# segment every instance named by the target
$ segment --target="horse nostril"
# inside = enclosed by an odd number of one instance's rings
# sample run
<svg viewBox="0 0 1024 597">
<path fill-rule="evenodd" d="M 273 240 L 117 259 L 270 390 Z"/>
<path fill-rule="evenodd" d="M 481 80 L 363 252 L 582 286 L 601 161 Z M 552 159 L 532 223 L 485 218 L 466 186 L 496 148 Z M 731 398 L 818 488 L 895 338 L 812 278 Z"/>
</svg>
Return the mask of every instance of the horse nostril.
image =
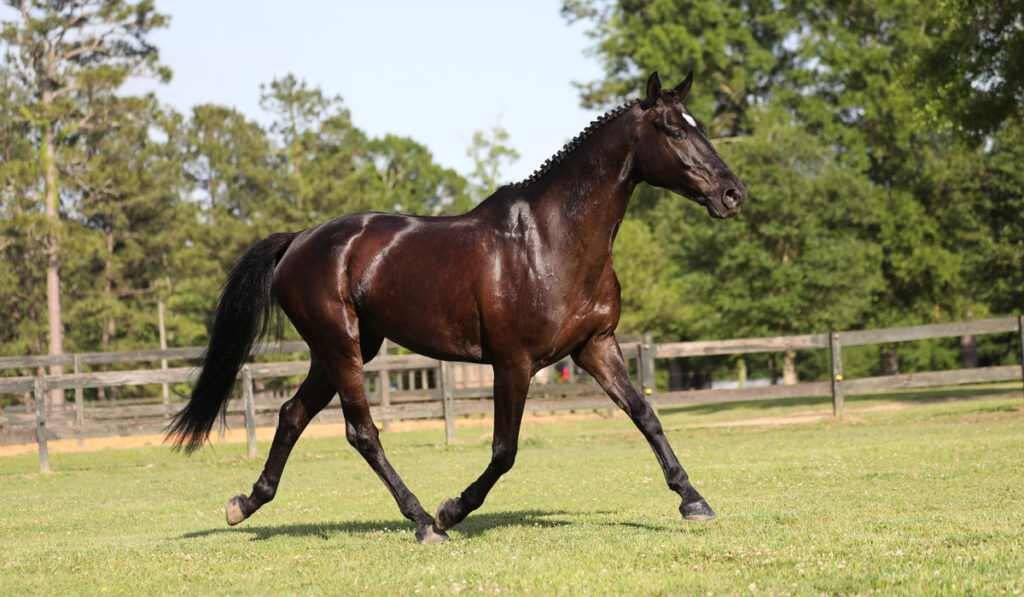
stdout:
<svg viewBox="0 0 1024 597">
<path fill-rule="evenodd" d="M 723 198 L 723 202 L 730 210 L 742 204 L 744 197 L 743 193 L 734 188 L 730 188 L 725 191 Z"/>
</svg>

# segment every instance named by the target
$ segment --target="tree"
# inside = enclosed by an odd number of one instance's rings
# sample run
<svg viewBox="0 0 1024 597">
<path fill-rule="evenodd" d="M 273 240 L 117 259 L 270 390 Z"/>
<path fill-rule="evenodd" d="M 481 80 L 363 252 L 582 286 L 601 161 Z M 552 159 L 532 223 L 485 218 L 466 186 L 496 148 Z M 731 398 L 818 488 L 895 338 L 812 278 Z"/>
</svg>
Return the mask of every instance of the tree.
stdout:
<svg viewBox="0 0 1024 597">
<path fill-rule="evenodd" d="M 371 140 L 366 149 L 366 154 L 376 173 L 374 198 L 376 209 L 426 215 L 448 215 L 465 212 L 473 205 L 466 191 L 466 180 L 453 170 L 444 168 L 434 162 L 433 157 L 426 147 L 410 138 L 387 135 L 383 138 Z"/>
<path fill-rule="evenodd" d="M 507 145 L 510 135 L 501 127 L 496 125 L 487 133 L 480 131 L 474 132 L 471 143 L 467 150 L 467 155 L 472 158 L 474 165 L 474 170 L 468 175 L 470 192 L 474 202 L 478 203 L 494 192 L 501 183 L 500 172 L 503 165 L 508 165 L 517 161 L 521 157 L 515 149 Z"/>
<path fill-rule="evenodd" d="M 928 51 L 920 54 L 910 79 L 922 88 L 921 96 L 924 101 L 918 108 L 919 113 L 927 117 L 926 123 L 940 128 L 944 122 L 950 124 L 956 133 L 978 145 L 1008 122 L 1018 122 L 1024 109 L 1024 33 L 1020 4 L 1014 0 L 990 0 L 986 2 L 974 2 L 970 0 L 940 0 L 930 8 L 927 32 L 931 40 Z"/>
<path fill-rule="evenodd" d="M 679 338 L 681 334 L 680 323 L 693 317 L 693 305 L 684 299 L 688 278 L 685 272 L 680 272 L 671 258 L 674 251 L 646 222 L 638 218 L 629 218 L 622 222 L 615 241 L 614 251 L 615 267 L 620 282 L 622 303 L 619 330 L 625 334 L 641 334 L 650 332 L 666 340 Z"/>
<path fill-rule="evenodd" d="M 961 247 L 967 275 L 965 294 L 975 309 L 999 314 L 1018 315 L 1024 310 L 1024 169 L 1024 125 L 1019 119 L 1005 124 L 991 137 L 991 146 L 951 156 L 950 166 L 934 173 L 941 198 L 951 216 L 968 224 L 949 230 L 956 235 L 955 243 Z"/>
<path fill-rule="evenodd" d="M 341 96 L 327 97 L 319 87 L 312 87 L 290 74 L 261 87 L 261 107 L 275 117 L 269 128 L 277 144 L 277 165 L 281 169 L 279 203 L 280 219 L 292 228 L 305 228 L 344 213 L 376 208 L 376 204 L 369 197 L 374 178 L 373 169 L 365 155 L 368 140 L 365 134 L 352 124 L 350 112 L 344 107 Z"/>
<path fill-rule="evenodd" d="M 183 139 L 185 156 L 184 169 L 192 200 L 197 201 L 211 237 L 199 242 L 204 246 L 216 251 L 225 273 L 237 256 L 258 239 L 259 231 L 254 228 L 257 222 L 272 219 L 273 197 L 281 188 L 280 173 L 274 166 L 276 158 L 269 136 L 261 126 L 233 109 L 217 105 L 203 104 L 194 107 Z"/>
<path fill-rule="evenodd" d="M 792 57 L 787 41 L 798 25 L 771 0 L 684 0 L 617 1 L 611 0 L 562 0 L 562 13 L 570 22 L 585 21 L 592 26 L 587 33 L 596 43 L 588 52 L 599 60 L 605 71 L 604 77 L 597 81 L 577 84 L 585 107 L 608 106 L 638 93 L 651 71 L 658 70 L 664 75 L 674 73 L 682 78 L 690 69 L 698 73 L 702 92 L 688 98 L 688 107 L 705 116 L 707 129 L 714 135 L 732 136 L 751 130 L 755 125 L 750 109 L 768 99 L 779 76 L 791 67 Z"/>
<path fill-rule="evenodd" d="M 612 102 L 635 92 L 646 70 L 683 73 L 694 67 L 699 83 L 687 102 L 692 111 L 708 121 L 712 136 L 729 136 L 725 152 L 739 161 L 733 167 L 751 188 L 772 180 L 775 190 L 788 188 L 818 193 L 819 200 L 806 202 L 807 218 L 830 213 L 831 206 L 821 198 L 820 180 L 843 181 L 883 210 L 872 222 L 861 220 L 845 231 L 872 243 L 882 258 L 878 266 L 885 283 L 876 285 L 870 308 L 848 324 L 855 327 L 946 321 L 986 310 L 979 302 L 1005 309 L 1007 301 L 971 288 L 995 288 L 1013 297 L 1012 287 L 999 283 L 1008 273 L 971 263 L 1001 263 L 1014 256 L 976 239 L 1014 237 L 987 215 L 986 198 L 996 196 L 973 180 L 981 165 L 1009 152 L 1006 145 L 995 143 L 1004 128 L 1016 126 L 1024 104 L 1024 41 L 1018 3 L 1000 0 L 981 4 L 960 0 L 905 0 L 879 3 L 811 2 L 754 3 L 743 2 L 564 0 L 562 10 L 568 19 L 588 22 L 595 44 L 590 51 L 604 65 L 604 78 L 580 85 L 583 105 Z M 639 193 L 631 211 L 657 229 L 656 213 L 666 222 L 680 219 L 662 194 Z M 772 147 L 763 146 L 758 138 L 776 138 L 783 147 L 794 134 L 834 163 L 825 168 L 814 154 L 790 146 L 806 163 L 779 164 Z M 769 194 L 753 192 L 739 221 L 774 217 L 774 211 L 758 208 L 774 201 Z M 1017 196 L 1014 176 L 997 177 L 1003 199 Z M 830 264 L 805 260 L 800 276 L 812 278 Z M 796 237 L 815 234 L 802 216 L 790 224 Z M 733 271 L 753 289 L 760 283 L 754 269 Z M 789 298 L 762 288 L 766 307 Z M 723 322 L 720 333 L 740 334 L 742 329 Z M 887 360 L 895 370 L 899 358 L 893 349 Z M 759 148 L 759 155 L 745 153 L 747 148 Z M 717 227 L 727 237 L 733 228 Z M 975 258 L 968 247 L 984 251 Z M 714 262 L 699 264 L 710 272 Z"/>
<path fill-rule="evenodd" d="M 126 347 L 152 346 L 156 297 L 167 292 L 170 281 L 168 257 L 184 245 L 189 231 L 181 205 L 181 182 L 180 161 L 167 142 L 155 137 L 167 137 L 167 117 L 152 97 L 126 98 L 111 96 L 100 99 L 92 107 L 96 125 L 83 133 L 83 160 L 72 165 L 67 176 L 75 185 L 79 193 L 76 210 L 69 217 L 98 236 L 99 246 L 91 271 L 102 284 L 89 296 L 78 295 L 71 311 L 76 322 L 86 328 L 81 334 L 91 334 L 100 329 L 99 339 L 82 343 L 109 351 L 119 337 L 129 340 Z"/>
<path fill-rule="evenodd" d="M 6 68 L 0 68 L 0 348 L 6 355 L 41 354 L 45 352 L 46 321 L 44 307 L 46 303 L 45 288 L 45 254 L 46 220 L 38 203 L 39 184 L 37 154 L 33 142 L 33 124 L 21 110 L 28 100 L 27 92 Z"/>
<path fill-rule="evenodd" d="M 67 162 L 67 148 L 80 130 L 91 127 L 94 116 L 83 96 L 117 88 L 128 77 L 146 74 L 169 78 L 170 72 L 157 64 L 157 50 L 145 38 L 153 30 L 166 25 L 166 17 L 156 12 L 151 0 L 130 3 L 123 0 L 69 0 L 50 2 L 22 0 L 6 0 L 6 4 L 18 13 L 18 20 L 3 22 L 0 38 L 7 47 L 6 58 L 9 68 L 32 98 L 24 109 L 33 125 L 42 185 L 42 202 L 48 226 L 46 237 L 46 286 L 49 354 L 62 354 L 64 329 L 61 303 L 60 256 L 60 200 L 59 173 Z M 63 392 L 57 390 L 50 396 L 53 402 L 63 402 Z M 61 368 L 56 366 L 51 372 L 59 375 Z"/>
</svg>

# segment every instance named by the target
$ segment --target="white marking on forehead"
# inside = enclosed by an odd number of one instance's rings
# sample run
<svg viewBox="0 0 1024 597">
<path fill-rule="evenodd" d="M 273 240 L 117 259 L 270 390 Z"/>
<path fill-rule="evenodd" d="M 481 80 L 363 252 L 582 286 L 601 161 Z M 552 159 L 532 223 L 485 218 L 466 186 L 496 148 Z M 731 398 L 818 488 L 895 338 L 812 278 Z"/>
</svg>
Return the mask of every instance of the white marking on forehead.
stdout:
<svg viewBox="0 0 1024 597">
<path fill-rule="evenodd" d="M 697 124 L 694 118 L 685 111 L 681 111 L 682 116 L 691 127 L 697 128 Z"/>
</svg>

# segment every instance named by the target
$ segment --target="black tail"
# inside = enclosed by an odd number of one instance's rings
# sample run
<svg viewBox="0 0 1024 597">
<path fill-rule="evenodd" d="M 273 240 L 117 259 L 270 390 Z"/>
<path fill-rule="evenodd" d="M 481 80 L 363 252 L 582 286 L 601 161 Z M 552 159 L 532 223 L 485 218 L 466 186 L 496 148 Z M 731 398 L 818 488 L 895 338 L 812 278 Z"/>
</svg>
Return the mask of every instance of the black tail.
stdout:
<svg viewBox="0 0 1024 597">
<path fill-rule="evenodd" d="M 273 235 L 257 243 L 234 266 L 224 285 L 215 316 L 210 342 L 203 357 L 202 369 L 187 405 L 175 415 L 168 429 L 168 439 L 173 439 L 173 445 L 191 453 L 205 442 L 218 415 L 223 417 L 237 374 L 254 345 L 268 330 L 273 319 L 275 303 L 272 288 L 273 273 L 279 259 L 295 237 L 294 232 Z"/>
</svg>

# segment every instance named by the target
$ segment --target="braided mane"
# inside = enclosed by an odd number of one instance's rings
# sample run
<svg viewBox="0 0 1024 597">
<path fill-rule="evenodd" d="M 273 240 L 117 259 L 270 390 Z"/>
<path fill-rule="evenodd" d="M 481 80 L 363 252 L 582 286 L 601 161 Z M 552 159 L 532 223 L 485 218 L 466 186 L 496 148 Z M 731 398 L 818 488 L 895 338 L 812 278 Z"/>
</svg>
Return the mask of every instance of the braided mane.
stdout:
<svg viewBox="0 0 1024 597">
<path fill-rule="evenodd" d="M 604 125 L 630 109 L 641 102 L 638 98 L 624 103 L 600 116 L 589 124 L 586 128 L 570 141 L 564 145 L 562 149 L 548 159 L 526 179 L 511 185 L 514 189 L 522 189 L 534 183 L 555 167 L 560 164 L 591 135 Z"/>
</svg>

